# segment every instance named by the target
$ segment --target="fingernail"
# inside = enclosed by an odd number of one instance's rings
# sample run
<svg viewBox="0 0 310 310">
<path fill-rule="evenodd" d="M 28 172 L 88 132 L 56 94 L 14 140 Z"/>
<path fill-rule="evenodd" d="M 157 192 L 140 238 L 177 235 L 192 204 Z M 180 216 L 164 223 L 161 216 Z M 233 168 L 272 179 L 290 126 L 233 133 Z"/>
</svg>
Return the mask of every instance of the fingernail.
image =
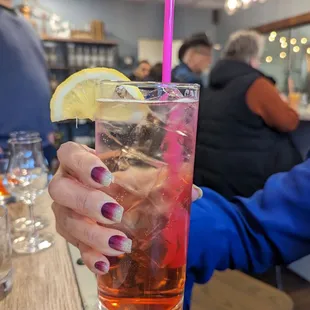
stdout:
<svg viewBox="0 0 310 310">
<path fill-rule="evenodd" d="M 112 183 L 114 179 L 112 174 L 106 169 L 102 167 L 96 167 L 92 169 L 91 174 L 92 179 L 96 182 L 103 185 L 104 186 L 108 186 Z"/>
<path fill-rule="evenodd" d="M 122 216 L 123 216 L 124 208 L 117 204 L 115 203 L 110 202 L 103 204 L 103 206 L 101 208 L 101 213 L 105 218 L 117 223 L 121 222 Z"/>
<path fill-rule="evenodd" d="M 194 201 L 202 198 L 203 196 L 203 192 L 201 188 L 195 185 L 193 185 L 193 199 Z"/>
<path fill-rule="evenodd" d="M 109 271 L 109 267 L 107 263 L 102 261 L 97 261 L 94 265 L 95 268 L 101 272 L 106 273 Z"/>
<path fill-rule="evenodd" d="M 115 250 L 127 253 L 131 253 L 132 241 L 132 240 L 125 237 L 118 235 L 114 235 L 116 236 L 112 236 L 109 240 L 109 246 Z"/>
</svg>

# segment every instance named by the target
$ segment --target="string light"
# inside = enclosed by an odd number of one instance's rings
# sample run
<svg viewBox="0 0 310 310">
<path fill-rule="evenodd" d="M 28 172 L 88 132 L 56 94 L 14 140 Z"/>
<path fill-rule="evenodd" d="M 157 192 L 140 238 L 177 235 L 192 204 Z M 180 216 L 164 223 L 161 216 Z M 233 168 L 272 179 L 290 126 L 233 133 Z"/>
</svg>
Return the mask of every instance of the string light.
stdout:
<svg viewBox="0 0 310 310">
<path fill-rule="evenodd" d="M 236 13 L 236 12 L 242 5 L 241 1 L 239 0 L 226 0 L 225 5 L 224 7 L 228 15 L 232 15 Z"/>
<path fill-rule="evenodd" d="M 249 8 L 251 6 L 252 2 L 252 0 L 241 0 L 242 4 L 242 8 L 245 9 Z"/>
<path fill-rule="evenodd" d="M 276 38 L 277 34 L 277 32 L 276 31 L 272 31 L 270 34 L 270 37 Z"/>
<path fill-rule="evenodd" d="M 300 47 L 298 46 L 294 46 L 293 50 L 296 54 L 297 53 L 300 51 Z"/>
<path fill-rule="evenodd" d="M 224 8 L 228 15 L 232 15 L 236 13 L 240 8 L 245 9 L 249 8 L 252 4 L 256 2 L 260 3 L 264 3 L 268 0 L 230 0 L 226 0 Z"/>
<path fill-rule="evenodd" d="M 213 48 L 218 51 L 220 51 L 222 48 L 223 47 L 219 44 L 214 44 Z"/>
<path fill-rule="evenodd" d="M 307 48 L 307 54 L 309 54 L 310 56 L 310 48 Z"/>
<path fill-rule="evenodd" d="M 280 54 L 280 58 L 284 59 L 284 57 L 285 59 L 287 55 L 286 52 L 281 52 Z"/>
<path fill-rule="evenodd" d="M 285 37 L 281 37 L 279 41 L 281 42 L 279 43 L 285 43 L 286 42 L 286 38 Z"/>
<path fill-rule="evenodd" d="M 284 49 L 288 47 L 288 43 L 287 42 L 283 42 L 281 45 L 282 48 Z"/>
<path fill-rule="evenodd" d="M 301 41 L 302 44 L 307 44 L 308 41 L 307 38 L 302 38 Z"/>
<path fill-rule="evenodd" d="M 290 41 L 291 45 L 295 45 L 297 42 L 296 38 L 292 38 Z"/>
<path fill-rule="evenodd" d="M 275 41 L 275 37 L 270 36 L 269 39 L 270 42 L 274 42 Z"/>
<path fill-rule="evenodd" d="M 272 56 L 267 56 L 266 58 L 266 62 L 269 63 L 271 63 L 273 60 Z"/>
</svg>

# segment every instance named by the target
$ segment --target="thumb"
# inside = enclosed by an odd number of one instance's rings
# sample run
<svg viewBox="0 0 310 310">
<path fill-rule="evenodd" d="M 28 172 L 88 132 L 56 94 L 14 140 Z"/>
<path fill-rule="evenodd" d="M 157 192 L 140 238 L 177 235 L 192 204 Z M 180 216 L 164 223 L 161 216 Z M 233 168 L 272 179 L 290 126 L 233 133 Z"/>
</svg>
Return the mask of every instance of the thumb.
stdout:
<svg viewBox="0 0 310 310">
<path fill-rule="evenodd" d="M 195 185 L 193 185 L 192 190 L 192 200 L 193 202 L 201 198 L 202 198 L 203 195 L 203 191 L 200 189 L 202 188 L 200 188 Z"/>
</svg>

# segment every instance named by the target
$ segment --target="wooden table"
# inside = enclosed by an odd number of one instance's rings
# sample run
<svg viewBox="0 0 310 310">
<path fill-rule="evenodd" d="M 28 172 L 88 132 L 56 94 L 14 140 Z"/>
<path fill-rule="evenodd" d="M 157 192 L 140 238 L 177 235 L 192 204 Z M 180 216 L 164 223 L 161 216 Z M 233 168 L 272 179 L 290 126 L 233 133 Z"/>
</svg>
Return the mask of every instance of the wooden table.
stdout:
<svg viewBox="0 0 310 310">
<path fill-rule="evenodd" d="M 68 252 L 66 242 L 59 236 L 55 232 L 54 218 L 50 207 L 51 201 L 47 193 L 38 199 L 38 205 L 43 210 L 37 210 L 40 215 L 42 214 L 50 219 L 52 225 L 46 230 L 55 233 L 55 245 L 45 251 L 32 255 L 18 256 L 14 256 L 13 261 L 14 275 L 12 292 L 2 301 L 0 301 L 0 310 L 81 310 L 83 309 L 70 258 Z"/>
<path fill-rule="evenodd" d="M 56 235 L 54 227 L 54 218 L 50 207 L 51 201 L 47 194 L 39 198 L 37 213 L 49 218 L 51 222 L 50 227 L 46 230 L 55 233 L 56 242 L 53 247 L 43 252 L 37 254 L 24 256 L 14 256 L 13 260 L 14 272 L 14 283 L 13 290 L 7 298 L 0 302 L 0 310 L 83 310 L 81 298 L 69 254 L 67 244 L 61 237 Z M 222 273 L 216 273 L 212 280 L 208 284 L 201 286 L 196 286 L 193 293 L 192 310 L 293 310 L 293 304 L 291 300 L 287 295 L 268 285 L 235 271 L 229 271 Z"/>
</svg>

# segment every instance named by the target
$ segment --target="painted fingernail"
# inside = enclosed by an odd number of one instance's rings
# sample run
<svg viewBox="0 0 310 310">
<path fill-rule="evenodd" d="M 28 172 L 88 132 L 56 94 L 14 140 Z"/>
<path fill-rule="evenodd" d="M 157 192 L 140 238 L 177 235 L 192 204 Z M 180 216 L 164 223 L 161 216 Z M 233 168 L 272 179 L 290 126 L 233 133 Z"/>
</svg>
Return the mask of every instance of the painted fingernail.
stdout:
<svg viewBox="0 0 310 310">
<path fill-rule="evenodd" d="M 92 179 L 96 182 L 103 185 L 104 186 L 108 186 L 113 182 L 114 178 L 112 174 L 106 169 L 102 167 L 96 167 L 92 169 L 91 174 Z"/>
<path fill-rule="evenodd" d="M 97 261 L 94 265 L 95 268 L 101 272 L 106 273 L 109 271 L 109 267 L 107 263 L 102 261 Z"/>
<path fill-rule="evenodd" d="M 122 216 L 123 216 L 124 208 L 117 204 L 115 203 L 110 202 L 103 204 L 103 206 L 101 208 L 101 213 L 105 218 L 117 223 L 121 222 Z"/>
<path fill-rule="evenodd" d="M 109 246 L 115 250 L 127 253 L 131 253 L 132 241 L 132 240 L 125 237 L 118 235 L 114 235 L 116 236 L 112 236 L 109 240 Z"/>
<path fill-rule="evenodd" d="M 203 192 L 201 188 L 195 185 L 193 185 L 193 199 L 194 201 L 202 198 L 203 196 Z"/>
</svg>

